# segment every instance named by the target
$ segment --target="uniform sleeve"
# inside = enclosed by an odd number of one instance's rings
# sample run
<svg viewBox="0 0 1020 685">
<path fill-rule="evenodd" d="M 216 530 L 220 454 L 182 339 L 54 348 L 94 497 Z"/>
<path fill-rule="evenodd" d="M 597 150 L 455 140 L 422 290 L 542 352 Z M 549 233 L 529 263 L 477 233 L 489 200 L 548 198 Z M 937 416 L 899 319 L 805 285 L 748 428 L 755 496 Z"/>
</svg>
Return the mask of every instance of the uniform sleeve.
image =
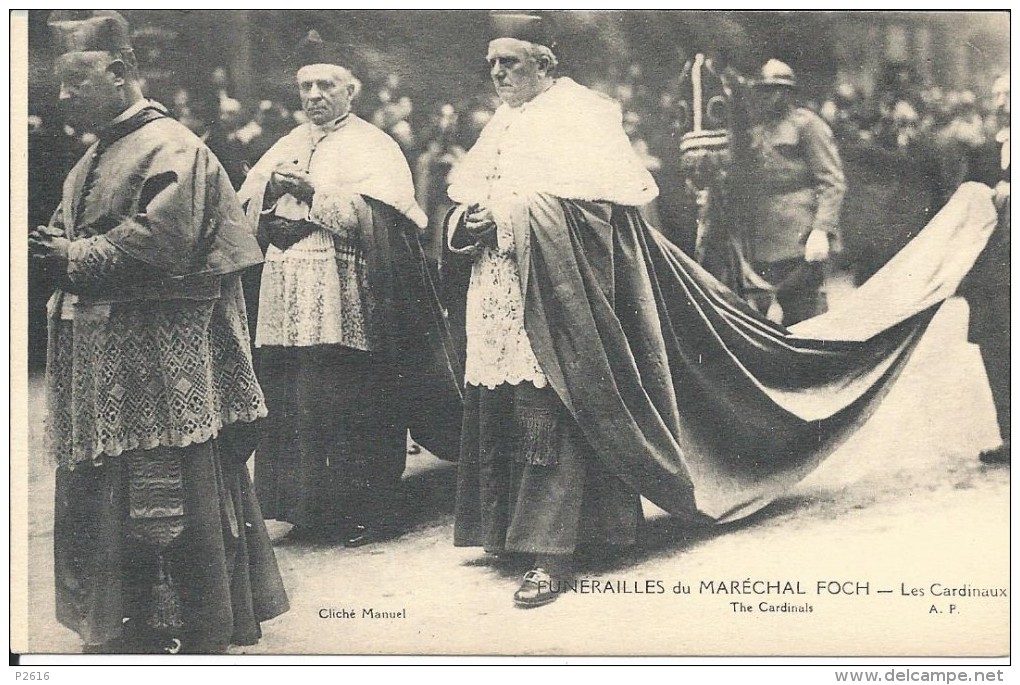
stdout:
<svg viewBox="0 0 1020 685">
<path fill-rule="evenodd" d="M 828 126 L 818 117 L 812 114 L 804 120 L 801 130 L 805 158 L 815 181 L 817 203 L 817 207 L 812 229 L 824 231 L 832 236 L 837 234 L 841 209 L 846 190 L 846 186 L 842 163 L 834 137 Z"/>
</svg>

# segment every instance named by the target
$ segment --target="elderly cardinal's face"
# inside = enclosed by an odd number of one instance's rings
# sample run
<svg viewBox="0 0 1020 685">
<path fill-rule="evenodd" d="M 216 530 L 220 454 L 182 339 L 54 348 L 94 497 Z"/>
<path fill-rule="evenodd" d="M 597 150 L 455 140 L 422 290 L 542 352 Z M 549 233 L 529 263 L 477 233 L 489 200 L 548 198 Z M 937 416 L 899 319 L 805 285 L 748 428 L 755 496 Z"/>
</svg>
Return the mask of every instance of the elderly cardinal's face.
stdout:
<svg viewBox="0 0 1020 685">
<path fill-rule="evenodd" d="M 487 56 L 492 80 L 501 101 L 512 107 L 518 107 L 534 98 L 543 91 L 545 78 L 548 72 L 547 68 L 534 57 L 528 43 L 513 38 L 501 38 L 490 42 Z"/>
<path fill-rule="evenodd" d="M 342 68 L 322 63 L 303 67 L 296 73 L 302 107 L 309 120 L 320 126 L 345 115 L 350 111 L 355 85 Z"/>
</svg>

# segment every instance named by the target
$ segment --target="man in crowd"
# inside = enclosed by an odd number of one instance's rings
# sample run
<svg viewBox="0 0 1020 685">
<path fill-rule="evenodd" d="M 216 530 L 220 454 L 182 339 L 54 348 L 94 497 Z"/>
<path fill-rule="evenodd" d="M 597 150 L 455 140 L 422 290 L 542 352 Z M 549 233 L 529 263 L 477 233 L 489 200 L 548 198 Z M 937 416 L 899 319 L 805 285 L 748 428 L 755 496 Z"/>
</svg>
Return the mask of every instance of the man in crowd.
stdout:
<svg viewBox="0 0 1020 685">
<path fill-rule="evenodd" d="M 592 278 L 612 293 L 614 221 L 657 197 L 656 185 L 636 156 L 624 132 L 620 107 L 612 100 L 556 74 L 557 60 L 547 18 L 524 14 L 498 14 L 493 17 L 495 33 L 487 51 L 491 77 L 502 104 L 462 162 L 454 170 L 449 195 L 457 205 L 448 220 L 449 274 L 455 274 L 458 255 L 471 266 L 466 295 L 466 394 L 456 502 L 455 545 L 483 547 L 488 553 L 529 555 L 534 562 L 513 599 L 524 608 L 544 605 L 555 599 L 556 579 L 570 575 L 573 556 L 588 542 L 597 550 L 634 544 L 642 515 L 639 496 L 596 460 L 590 446 L 564 400 L 563 372 L 575 378 L 586 361 L 579 350 L 577 357 L 563 358 L 548 346 L 550 326 L 529 287 L 529 279 L 546 279 L 557 266 L 530 257 L 536 230 L 562 242 L 554 257 L 568 270 L 575 256 L 567 245 L 575 222 L 581 222 Z M 568 325 L 562 317 L 554 325 Z"/>
<path fill-rule="evenodd" d="M 142 94 L 126 21 L 116 12 L 70 11 L 50 15 L 59 55 L 56 68 L 62 102 L 75 129 L 92 131 L 99 139 L 71 171 L 51 222 L 30 235 L 30 254 L 61 274 L 60 284 L 49 303 L 49 345 L 47 358 L 48 442 L 57 462 L 54 526 L 56 609 L 58 620 L 81 636 L 87 651 L 222 652 L 230 644 L 254 644 L 260 637 L 260 623 L 287 610 L 287 599 L 245 463 L 255 447 L 250 424 L 266 414 L 263 394 L 253 372 L 239 272 L 262 259 L 223 168 L 199 139 Z"/>
<path fill-rule="evenodd" d="M 752 144 L 755 154 L 756 166 L 750 175 L 752 183 L 752 220 L 745 237 L 745 249 L 754 271 L 763 282 L 749 283 L 757 291 L 748 299 L 773 321 L 789 326 L 824 312 L 826 306 L 820 290 L 824 276 L 824 267 L 837 236 L 840 211 L 846 188 L 841 160 L 831 131 L 822 119 L 811 111 L 794 104 L 795 74 L 788 65 L 773 58 L 764 65 L 755 89 L 761 96 L 762 120 L 752 131 Z"/>
<path fill-rule="evenodd" d="M 422 259 L 416 235 L 428 222 L 415 201 L 411 172 L 397 144 L 388 136 L 350 111 L 361 84 L 342 63 L 338 50 L 313 30 L 297 49 L 294 65 L 301 103 L 308 120 L 275 144 L 251 171 L 239 194 L 266 250 L 256 335 L 270 415 L 262 444 L 256 456 L 255 484 L 267 517 L 294 523 L 293 536 L 339 536 L 348 547 L 361 546 L 392 532 L 400 509 L 400 479 L 405 466 L 407 431 L 413 419 L 412 403 L 440 402 L 415 376 L 422 368 L 416 355 L 428 342 L 414 339 L 416 317 L 431 311 L 421 289 L 423 281 L 409 282 L 419 270 L 400 259 Z"/>
<path fill-rule="evenodd" d="M 991 464 L 1010 464 L 1010 337 L 1010 120 L 1010 79 L 1008 71 L 993 83 L 993 92 L 999 127 L 993 140 L 973 151 L 968 157 L 967 179 L 983 182 L 992 187 L 999 218 L 995 231 L 960 290 L 969 303 L 970 311 L 969 339 L 979 347 L 991 390 L 1002 443 L 999 447 L 982 453 L 980 457 L 983 462 Z"/>
</svg>

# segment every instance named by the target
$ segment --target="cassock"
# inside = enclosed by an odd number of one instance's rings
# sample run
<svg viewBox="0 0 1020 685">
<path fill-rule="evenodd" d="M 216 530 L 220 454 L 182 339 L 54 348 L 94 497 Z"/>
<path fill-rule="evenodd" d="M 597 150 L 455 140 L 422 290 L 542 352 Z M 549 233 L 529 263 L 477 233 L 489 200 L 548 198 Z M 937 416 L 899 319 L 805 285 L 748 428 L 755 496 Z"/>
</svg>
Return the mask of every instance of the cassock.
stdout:
<svg viewBox="0 0 1020 685">
<path fill-rule="evenodd" d="M 512 253 L 520 291 L 519 310 L 534 365 L 575 423 L 588 448 L 584 455 L 608 476 L 691 524 L 734 521 L 763 508 L 803 478 L 865 421 L 896 379 L 941 303 L 952 295 L 988 241 L 997 220 L 988 186 L 966 183 L 916 238 L 837 309 L 786 330 L 757 313 L 642 219 L 636 209 L 654 190 L 620 152 L 619 110 L 564 78 L 513 116 L 498 112 L 456 173 L 450 195 L 461 207 L 489 200 L 504 246 L 512 233 Z M 492 456 L 480 419 L 486 408 L 466 404 L 455 539 L 456 544 L 506 544 L 502 529 L 519 494 L 507 474 L 512 456 Z M 491 368 L 472 369 L 471 336 L 480 328 L 467 295 L 467 385 L 499 381 Z M 485 253 L 473 257 L 471 276 L 462 280 L 474 290 Z M 500 183 L 509 190 L 489 196 Z"/>
<path fill-rule="evenodd" d="M 59 621 L 79 634 L 89 647 L 152 634 L 179 639 L 187 651 L 220 652 L 230 644 L 253 644 L 260 636 L 260 622 L 285 612 L 289 604 L 245 464 L 255 445 L 252 423 L 267 414 L 262 391 L 253 370 L 239 271 L 262 260 L 225 172 L 207 147 L 157 105 L 143 100 L 117 119 L 70 172 L 51 225 L 70 239 L 67 277 L 49 303 L 47 387 L 50 416 L 47 437 L 57 462 L 54 532 L 56 608 Z"/>
<path fill-rule="evenodd" d="M 351 113 L 326 125 L 303 124 L 276 143 L 250 173 L 240 192 L 251 226 L 265 236 L 275 221 L 300 228 L 301 238 L 284 249 L 269 243 L 261 283 L 256 341 L 260 354 L 260 371 L 270 412 L 264 439 L 256 456 L 255 485 L 266 516 L 321 531 L 348 522 L 385 526 L 397 523 L 400 479 L 405 466 L 407 432 L 440 456 L 454 455 L 458 429 L 453 421 L 460 407 L 456 363 L 443 342 L 449 335 L 417 235 L 427 219 L 415 202 L 411 174 L 399 147 L 387 134 Z M 287 195 L 268 202 L 267 187 L 273 169 L 283 161 L 308 171 L 316 190 L 310 207 Z M 452 402 L 453 411 L 443 411 L 444 402 Z M 444 434 L 437 444 L 430 436 Z"/>
</svg>

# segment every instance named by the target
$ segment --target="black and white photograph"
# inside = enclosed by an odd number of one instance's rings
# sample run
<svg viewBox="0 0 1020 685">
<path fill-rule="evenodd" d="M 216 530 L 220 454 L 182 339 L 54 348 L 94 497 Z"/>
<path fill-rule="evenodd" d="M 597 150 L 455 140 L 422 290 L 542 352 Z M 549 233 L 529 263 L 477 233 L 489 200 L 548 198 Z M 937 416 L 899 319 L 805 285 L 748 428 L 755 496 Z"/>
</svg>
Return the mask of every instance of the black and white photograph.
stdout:
<svg viewBox="0 0 1020 685">
<path fill-rule="evenodd" d="M 122 9 L 11 12 L 11 665 L 72 654 L 75 663 L 272 656 L 603 657 L 950 659 L 974 682 L 1010 664 L 1010 11 Z M 878 680 L 938 680 L 946 666 L 930 661 L 927 671 L 874 667 Z M 850 679 L 837 665 L 824 679 Z"/>
</svg>

